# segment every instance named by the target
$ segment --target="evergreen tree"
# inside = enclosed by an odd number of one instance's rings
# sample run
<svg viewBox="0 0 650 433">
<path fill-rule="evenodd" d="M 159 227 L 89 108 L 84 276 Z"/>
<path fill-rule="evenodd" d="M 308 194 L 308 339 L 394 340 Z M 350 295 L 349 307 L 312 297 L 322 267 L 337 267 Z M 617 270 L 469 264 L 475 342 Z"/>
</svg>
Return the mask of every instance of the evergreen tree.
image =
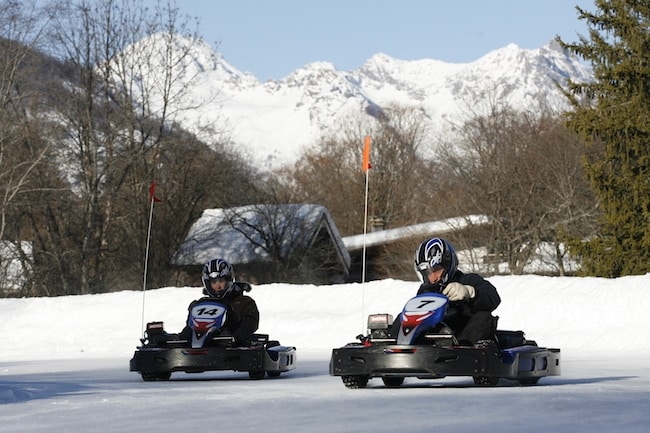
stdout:
<svg viewBox="0 0 650 433">
<path fill-rule="evenodd" d="M 600 151 L 586 162 L 586 171 L 600 205 L 602 214 L 598 233 L 588 241 L 574 243 L 574 252 L 582 257 L 583 274 L 610 277 L 650 272 L 650 0 L 595 0 L 596 12 L 591 13 L 577 7 L 579 19 L 587 22 L 590 37 L 579 36 L 579 42 L 570 44 L 557 39 L 567 49 L 591 63 L 595 80 L 589 83 L 570 82 L 567 89 L 575 108 L 568 118 L 567 127 L 578 133 L 590 144 L 598 147 Z"/>
</svg>

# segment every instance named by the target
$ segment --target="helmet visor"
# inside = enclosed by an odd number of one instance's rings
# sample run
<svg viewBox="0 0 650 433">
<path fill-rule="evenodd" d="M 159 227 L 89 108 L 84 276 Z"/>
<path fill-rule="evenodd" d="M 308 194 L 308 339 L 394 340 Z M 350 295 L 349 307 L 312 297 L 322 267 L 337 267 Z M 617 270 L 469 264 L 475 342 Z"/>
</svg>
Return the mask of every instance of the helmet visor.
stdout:
<svg viewBox="0 0 650 433">
<path fill-rule="evenodd" d="M 444 269 L 441 265 L 437 264 L 432 266 L 428 263 L 424 262 L 417 265 L 416 268 L 422 277 L 423 281 L 427 281 L 428 276 L 433 273 Z"/>
<path fill-rule="evenodd" d="M 213 281 L 218 280 L 224 281 L 228 280 L 227 275 L 222 275 L 222 273 L 218 272 L 211 272 L 208 276 L 209 281 Z"/>
</svg>

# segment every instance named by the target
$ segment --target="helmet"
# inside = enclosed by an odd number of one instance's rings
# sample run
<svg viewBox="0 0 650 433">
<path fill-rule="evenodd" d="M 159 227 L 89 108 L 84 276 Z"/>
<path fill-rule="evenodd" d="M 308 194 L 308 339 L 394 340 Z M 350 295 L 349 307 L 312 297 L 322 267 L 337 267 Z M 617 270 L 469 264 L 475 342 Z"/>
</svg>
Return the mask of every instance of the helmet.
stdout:
<svg viewBox="0 0 650 433">
<path fill-rule="evenodd" d="M 202 275 L 202 280 L 205 290 L 210 296 L 217 297 L 223 297 L 229 294 L 233 288 L 235 279 L 232 265 L 222 259 L 214 259 L 204 265 Z M 227 283 L 225 290 L 218 293 L 213 290 L 212 289 L 210 282 L 216 279 L 225 279 Z"/>
<path fill-rule="evenodd" d="M 426 282 L 426 277 L 431 270 L 437 268 L 443 268 L 445 271 L 442 277 L 441 283 L 445 284 L 448 280 L 457 270 L 458 261 L 456 253 L 452 245 L 446 240 L 439 238 L 433 238 L 423 241 L 415 252 L 414 263 L 414 268 L 418 276 L 422 282 Z"/>
</svg>

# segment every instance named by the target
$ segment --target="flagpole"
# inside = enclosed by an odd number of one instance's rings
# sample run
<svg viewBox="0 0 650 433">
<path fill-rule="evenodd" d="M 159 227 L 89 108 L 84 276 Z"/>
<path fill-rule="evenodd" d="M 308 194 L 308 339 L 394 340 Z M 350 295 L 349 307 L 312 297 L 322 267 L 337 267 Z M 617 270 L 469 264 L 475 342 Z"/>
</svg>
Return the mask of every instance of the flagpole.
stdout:
<svg viewBox="0 0 650 433">
<path fill-rule="evenodd" d="M 150 204 L 150 208 L 146 241 L 146 245 L 144 263 L 143 281 L 142 296 L 142 305 L 141 328 L 141 332 L 144 333 L 145 321 L 145 299 L 147 279 L 148 270 L 148 266 L 150 243 L 152 224 L 152 218 L 153 214 L 154 204 L 157 200 L 155 196 L 155 182 L 152 182 L 149 187 Z"/>
<path fill-rule="evenodd" d="M 362 261 L 362 284 L 365 283 L 366 271 L 366 236 L 367 232 L 368 212 L 368 207 L 369 185 L 369 170 L 365 170 L 365 192 L 364 223 L 363 238 Z"/>
<path fill-rule="evenodd" d="M 364 210 L 363 246 L 362 251 L 362 269 L 361 282 L 362 288 L 361 311 L 362 321 L 361 334 L 365 332 L 365 292 L 366 268 L 366 253 L 367 249 L 366 244 L 366 239 L 368 220 L 369 185 L 369 174 L 371 166 L 370 161 L 370 150 L 371 140 L 370 136 L 366 136 L 364 140 L 363 156 L 362 161 L 362 168 L 365 173 L 365 187 Z"/>
</svg>

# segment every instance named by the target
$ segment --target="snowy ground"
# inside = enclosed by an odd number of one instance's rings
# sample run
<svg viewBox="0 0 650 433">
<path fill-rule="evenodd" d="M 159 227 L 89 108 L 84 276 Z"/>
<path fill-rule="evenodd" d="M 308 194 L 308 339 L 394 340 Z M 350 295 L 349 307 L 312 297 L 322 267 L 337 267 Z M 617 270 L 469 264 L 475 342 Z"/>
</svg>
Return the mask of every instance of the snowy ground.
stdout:
<svg viewBox="0 0 650 433">
<path fill-rule="evenodd" d="M 609 280 L 593 278 L 491 277 L 503 299 L 498 311 L 501 329 L 522 329 L 542 346 L 562 348 L 562 376 L 542 378 L 537 386 L 525 387 L 504 380 L 495 388 L 475 388 L 471 378 L 448 378 L 440 380 L 408 379 L 400 389 L 384 389 L 380 380 L 372 379 L 367 389 L 351 390 L 344 387 L 339 378 L 327 375 L 330 350 L 353 340 L 364 328 L 366 314 L 377 312 L 397 313 L 405 301 L 416 292 L 417 283 L 391 280 L 336 286 L 297 286 L 278 284 L 255 286 L 252 293 L 262 313 L 260 330 L 285 345 L 297 346 L 298 368 L 277 378 L 252 381 L 245 373 L 219 372 L 196 374 L 174 373 L 169 382 L 143 382 L 137 373 L 128 371 L 128 364 L 140 336 L 143 321 L 164 320 L 168 331 L 181 330 L 188 302 L 200 295 L 200 288 L 167 288 L 147 292 L 135 291 L 98 295 L 24 299 L 0 299 L 0 329 L 4 342 L 0 357 L 0 429 L 3 433 L 34 432 L 175 432 L 184 430 L 298 432 L 392 432 L 403 429 L 413 432 L 549 432 L 647 432 L 647 411 L 650 406 L 650 338 L 647 330 L 650 324 L 650 275 Z"/>
</svg>

